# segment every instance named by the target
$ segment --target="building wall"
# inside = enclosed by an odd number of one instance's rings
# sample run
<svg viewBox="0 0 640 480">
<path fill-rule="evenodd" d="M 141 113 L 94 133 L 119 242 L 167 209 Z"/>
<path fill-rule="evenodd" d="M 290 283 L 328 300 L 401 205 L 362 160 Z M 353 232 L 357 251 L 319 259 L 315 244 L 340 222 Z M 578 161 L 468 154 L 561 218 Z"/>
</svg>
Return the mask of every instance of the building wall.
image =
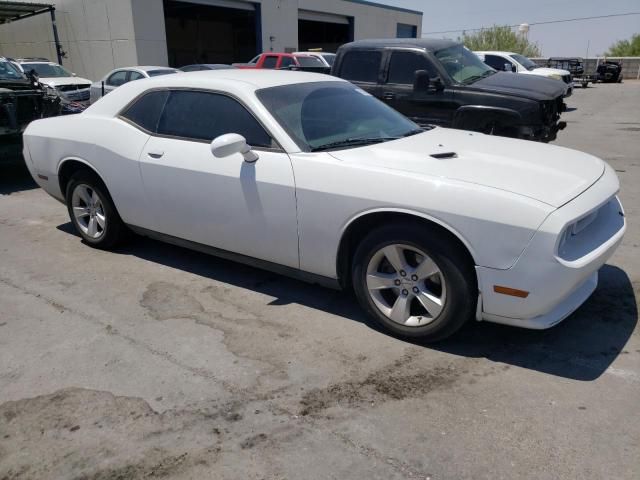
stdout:
<svg viewBox="0 0 640 480">
<path fill-rule="evenodd" d="M 66 56 L 63 60 L 63 65 L 80 76 L 97 81 L 113 68 L 132 65 L 164 65 L 168 64 L 163 6 L 162 0 L 22 0 L 31 2 L 46 1 L 55 4 L 59 38 Z M 354 17 L 354 39 L 395 37 L 398 23 L 417 25 L 418 38 L 421 32 L 422 15 L 400 9 L 379 7 L 362 0 L 253 0 L 260 5 L 262 24 L 262 50 L 282 51 L 298 48 L 298 9 Z M 57 61 L 50 15 L 44 14 L 39 16 L 0 26 L 0 55 L 14 57 L 41 56 Z M 190 0 L 199 3 L 207 3 L 211 0 Z"/>
<path fill-rule="evenodd" d="M 56 17 L 59 37 L 66 56 L 63 60 L 63 65 L 80 76 L 95 79 L 101 78 L 105 73 L 117 66 L 134 64 L 138 63 L 137 42 L 134 27 L 134 17 L 136 22 L 145 21 L 144 15 L 133 16 L 135 12 L 149 2 L 145 0 L 133 0 L 137 8 L 132 8 L 132 0 L 48 0 L 56 6 Z M 38 16 L 0 26 L 0 54 L 12 57 L 41 56 L 57 61 L 50 14 L 43 14 Z"/>
</svg>

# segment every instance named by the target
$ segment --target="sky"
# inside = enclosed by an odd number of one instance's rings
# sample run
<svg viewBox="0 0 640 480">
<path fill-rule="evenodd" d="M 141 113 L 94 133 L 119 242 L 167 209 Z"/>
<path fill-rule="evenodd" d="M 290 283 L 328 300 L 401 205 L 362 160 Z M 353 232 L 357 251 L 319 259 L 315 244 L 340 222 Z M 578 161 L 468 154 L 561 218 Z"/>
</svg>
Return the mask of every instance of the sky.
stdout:
<svg viewBox="0 0 640 480">
<path fill-rule="evenodd" d="M 640 12 L 640 0 L 444 0 L 372 0 L 377 2 L 424 12 L 422 29 L 423 36 L 455 39 L 461 35 L 462 30 L 497 25 L 509 25 L 631 12 Z M 587 56 L 587 47 L 589 56 L 601 55 L 617 40 L 628 39 L 635 33 L 640 33 L 640 15 L 579 21 L 546 25 L 531 25 L 528 39 L 537 44 L 544 56 Z M 424 34 L 442 31 L 454 31 L 449 33 L 430 35 Z"/>
</svg>

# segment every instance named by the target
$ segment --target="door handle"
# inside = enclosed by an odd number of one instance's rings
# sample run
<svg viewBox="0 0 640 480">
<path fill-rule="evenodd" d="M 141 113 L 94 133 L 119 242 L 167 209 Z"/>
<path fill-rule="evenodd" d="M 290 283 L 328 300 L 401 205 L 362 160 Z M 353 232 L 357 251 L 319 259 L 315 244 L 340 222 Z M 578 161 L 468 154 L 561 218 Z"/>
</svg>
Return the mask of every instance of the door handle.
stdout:
<svg viewBox="0 0 640 480">
<path fill-rule="evenodd" d="M 152 151 L 150 151 L 146 153 L 149 157 L 157 159 L 157 158 L 161 158 L 164 154 L 164 152 L 162 151 L 156 151 L 158 152 Z"/>
<path fill-rule="evenodd" d="M 392 100 L 395 98 L 395 94 L 392 92 L 384 92 L 382 96 L 384 100 Z"/>
</svg>

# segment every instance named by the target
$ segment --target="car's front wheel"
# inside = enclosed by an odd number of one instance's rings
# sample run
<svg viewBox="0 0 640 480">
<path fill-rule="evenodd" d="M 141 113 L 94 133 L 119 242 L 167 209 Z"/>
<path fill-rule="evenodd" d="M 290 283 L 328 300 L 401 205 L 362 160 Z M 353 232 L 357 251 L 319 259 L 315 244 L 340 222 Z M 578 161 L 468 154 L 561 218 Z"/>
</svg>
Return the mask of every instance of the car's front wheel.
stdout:
<svg viewBox="0 0 640 480">
<path fill-rule="evenodd" d="M 465 252 L 449 238 L 436 230 L 417 225 L 393 225 L 377 229 L 365 237 L 357 249 L 353 259 L 352 272 L 353 287 L 360 304 L 379 324 L 397 335 L 429 341 L 437 341 L 454 333 L 474 314 L 477 298 L 477 288 L 473 266 Z"/>
<path fill-rule="evenodd" d="M 127 229 L 122 221 L 104 184 L 97 175 L 88 170 L 80 170 L 71 177 L 66 190 L 66 202 L 70 218 L 74 226 L 85 242 L 94 247 L 104 249 L 113 248 L 126 237 Z"/>
</svg>

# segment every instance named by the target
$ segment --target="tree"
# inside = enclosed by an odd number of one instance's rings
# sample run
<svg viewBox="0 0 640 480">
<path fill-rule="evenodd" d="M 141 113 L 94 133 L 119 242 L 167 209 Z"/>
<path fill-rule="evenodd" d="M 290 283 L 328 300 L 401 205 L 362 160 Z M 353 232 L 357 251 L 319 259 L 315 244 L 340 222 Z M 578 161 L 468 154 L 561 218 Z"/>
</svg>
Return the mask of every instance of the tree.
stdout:
<svg viewBox="0 0 640 480">
<path fill-rule="evenodd" d="M 493 27 L 481 30 L 475 33 L 469 34 L 463 32 L 463 37 L 458 39 L 468 48 L 473 51 L 494 50 L 505 51 L 519 53 L 528 57 L 541 57 L 541 52 L 537 45 L 528 41 L 526 37 L 517 35 L 509 26 L 500 26 L 494 25 Z"/>
<path fill-rule="evenodd" d="M 618 57 L 626 57 L 624 56 L 633 57 L 640 56 L 640 34 L 634 34 L 630 40 L 624 40 L 618 41 L 612 45 L 609 49 L 605 54 L 605 56 Z"/>
</svg>

